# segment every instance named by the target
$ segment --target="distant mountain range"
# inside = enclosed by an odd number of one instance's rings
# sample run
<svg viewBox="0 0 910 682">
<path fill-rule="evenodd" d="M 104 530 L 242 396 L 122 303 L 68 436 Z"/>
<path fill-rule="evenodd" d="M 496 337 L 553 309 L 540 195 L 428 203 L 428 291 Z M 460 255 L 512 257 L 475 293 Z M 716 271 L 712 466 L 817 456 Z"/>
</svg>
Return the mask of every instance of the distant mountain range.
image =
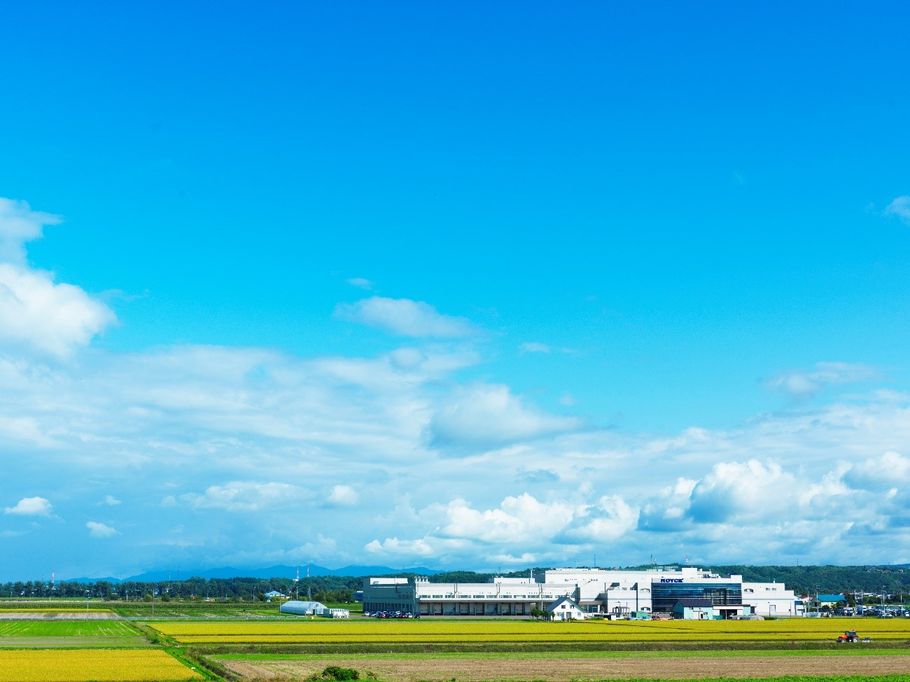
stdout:
<svg viewBox="0 0 910 682">
<path fill-rule="evenodd" d="M 298 566 L 277 565 L 263 568 L 243 568 L 225 567 L 206 569 L 174 570 L 158 570 L 146 572 L 125 578 L 103 577 L 90 578 L 84 577 L 64 579 L 68 582 L 92 583 L 104 581 L 113 583 L 134 582 L 164 582 L 172 580 L 184 580 L 195 577 L 208 579 L 251 578 L 265 579 L 274 578 L 295 578 L 299 569 L 302 579 L 307 573 L 307 565 Z M 353 565 L 332 569 L 316 565 L 309 565 L 309 573 L 310 577 L 331 576 L 358 577 L 405 573 L 429 576 L 442 572 L 424 567 L 396 568 L 385 566 Z"/>
</svg>

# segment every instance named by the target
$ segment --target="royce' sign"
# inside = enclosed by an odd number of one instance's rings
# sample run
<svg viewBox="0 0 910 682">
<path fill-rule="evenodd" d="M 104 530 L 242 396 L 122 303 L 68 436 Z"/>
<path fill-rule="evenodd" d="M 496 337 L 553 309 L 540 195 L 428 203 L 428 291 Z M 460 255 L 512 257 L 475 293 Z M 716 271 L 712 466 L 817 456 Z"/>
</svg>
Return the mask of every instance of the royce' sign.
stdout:
<svg viewBox="0 0 910 682">
<path fill-rule="evenodd" d="M 661 578 L 660 581 L 662 583 L 682 583 L 684 579 L 680 578 Z"/>
</svg>

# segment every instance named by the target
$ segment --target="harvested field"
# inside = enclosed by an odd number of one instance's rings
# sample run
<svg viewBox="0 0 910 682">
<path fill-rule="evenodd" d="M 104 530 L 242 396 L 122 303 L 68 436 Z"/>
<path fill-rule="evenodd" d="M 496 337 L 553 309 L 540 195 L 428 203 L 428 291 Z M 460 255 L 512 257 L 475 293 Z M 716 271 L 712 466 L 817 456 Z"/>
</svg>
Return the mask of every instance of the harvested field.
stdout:
<svg viewBox="0 0 910 682">
<path fill-rule="evenodd" d="M 792 676 L 825 676 L 906 674 L 909 666 L 905 657 L 884 655 L 851 657 L 815 655 L 795 657 L 776 656 L 620 658 L 582 658 L 558 657 L 530 659 L 498 658 L 429 658 L 399 659 L 362 657 L 326 660 L 219 660 L 224 665 L 247 680 L 286 680 L 303 679 L 331 665 L 354 668 L 363 673 L 369 671 L 388 682 L 411 682 L 436 680 L 474 682 L 485 680 L 531 680 L 564 681 L 568 680 L 758 678 Z"/>
</svg>

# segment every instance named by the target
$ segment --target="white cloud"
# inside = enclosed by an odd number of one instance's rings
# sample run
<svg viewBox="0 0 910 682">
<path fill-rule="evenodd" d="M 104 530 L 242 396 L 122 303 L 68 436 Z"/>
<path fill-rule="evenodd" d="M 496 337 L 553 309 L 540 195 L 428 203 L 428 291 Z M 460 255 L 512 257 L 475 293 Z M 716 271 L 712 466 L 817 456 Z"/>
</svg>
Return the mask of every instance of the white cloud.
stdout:
<svg viewBox="0 0 910 682">
<path fill-rule="evenodd" d="M 33 211 L 27 202 L 0 197 L 0 262 L 6 262 L 24 265 L 26 260 L 24 244 L 42 236 L 44 226 L 58 224 L 61 218 L 51 214 Z"/>
<path fill-rule="evenodd" d="M 85 524 L 92 538 L 104 539 L 112 537 L 118 534 L 118 532 L 115 528 L 100 522 L 90 521 Z"/>
<path fill-rule="evenodd" d="M 896 486 L 903 488 L 910 486 L 910 458 L 906 457 L 895 451 L 888 451 L 879 456 L 867 458 L 851 464 L 848 470 L 844 472 L 843 478 L 846 483 L 855 488 L 876 491 L 886 490 Z"/>
<path fill-rule="evenodd" d="M 333 505 L 344 506 L 351 506 L 356 505 L 359 499 L 359 495 L 354 488 L 348 485 L 339 484 L 333 486 L 328 497 L 328 502 Z"/>
<path fill-rule="evenodd" d="M 636 527 L 639 516 L 639 511 L 625 502 L 620 496 L 604 495 L 595 504 L 584 507 L 571 527 L 567 528 L 564 533 L 565 538 L 572 540 L 583 542 L 587 541 L 600 543 L 614 541 L 626 535 Z"/>
<path fill-rule="evenodd" d="M 57 444 L 54 440 L 43 433 L 39 421 L 32 416 L 22 416 L 16 417 L 0 415 L 0 438 L 6 438 L 17 441 L 34 444 L 39 447 L 50 447 Z"/>
<path fill-rule="evenodd" d="M 445 446 L 449 444 L 488 445 L 538 437 L 543 435 L 572 430 L 581 426 L 577 419 L 548 414 L 526 404 L 520 397 L 513 395 L 507 386 L 480 384 L 460 389 L 435 413 L 430 428 L 431 438 L 434 444 Z"/>
<path fill-rule="evenodd" d="M 104 304 L 94 299 L 78 286 L 62 283 L 55 283 L 52 274 L 30 268 L 25 263 L 24 242 L 39 238 L 44 225 L 60 222 L 56 216 L 32 211 L 26 203 L 0 198 L 0 344 L 59 357 L 70 355 L 75 349 L 89 343 L 91 339 L 115 321 L 114 313 Z"/>
<path fill-rule="evenodd" d="M 547 344 L 539 342 L 525 342 L 519 345 L 520 351 L 524 353 L 542 353 L 546 354 L 551 352 L 551 347 Z"/>
<path fill-rule="evenodd" d="M 52 504 L 44 497 L 37 497 L 22 498 L 12 507 L 6 507 L 3 513 L 24 516 L 50 516 L 53 511 Z"/>
<path fill-rule="evenodd" d="M 381 542 L 375 539 L 366 544 L 363 549 L 373 554 L 381 554 L 397 556 L 420 557 L 428 557 L 433 555 L 434 551 L 431 545 L 426 541 L 422 539 L 408 540 L 400 540 L 396 537 L 389 537 Z"/>
<path fill-rule="evenodd" d="M 479 542 L 503 545 L 524 544 L 529 542 L 538 543 L 543 539 L 552 537 L 564 528 L 575 516 L 575 508 L 571 503 L 559 501 L 548 503 L 539 501 L 531 495 L 525 493 L 520 495 L 506 497 L 497 508 L 484 510 L 473 509 L 464 499 L 453 499 L 443 510 L 443 524 L 439 531 L 441 537 L 466 539 Z"/>
<path fill-rule="evenodd" d="M 558 561 L 568 553 L 573 554 L 588 543 L 613 542 L 634 532 L 639 511 L 619 496 L 605 495 L 588 504 L 579 494 L 573 499 L 560 498 L 541 500 L 527 493 L 504 497 L 496 508 L 474 508 L 465 499 L 457 498 L 445 504 L 433 504 L 421 510 L 419 518 L 430 524 L 429 532 L 415 540 L 404 540 L 394 537 L 370 542 L 365 548 L 374 553 L 386 552 L 415 556 L 432 556 L 463 564 L 465 556 L 481 557 L 480 561 L 515 564 L 530 561 Z"/>
<path fill-rule="evenodd" d="M 689 521 L 686 516 L 690 502 L 691 495 L 698 481 L 679 476 L 674 484 L 662 487 L 656 497 L 649 500 L 642 507 L 638 521 L 638 526 L 641 530 L 650 531 L 678 531 L 685 527 Z"/>
<path fill-rule="evenodd" d="M 221 485 L 213 485 L 208 487 L 203 494 L 183 494 L 182 499 L 193 507 L 199 509 L 221 509 L 231 511 L 253 512 L 268 507 L 298 503 L 307 497 L 306 492 L 293 485 L 277 482 L 234 481 Z"/>
<path fill-rule="evenodd" d="M 113 312 L 105 305 L 93 299 L 79 287 L 67 284 L 55 284 L 48 273 L 29 270 L 9 264 L 0 264 L 0 341 L 61 357 L 69 355 L 77 348 L 86 344 L 115 320 Z"/>
<path fill-rule="evenodd" d="M 766 518 L 792 506 L 797 488 L 795 476 L 784 471 L 777 462 L 763 463 L 753 458 L 746 462 L 723 462 L 716 464 L 708 474 L 693 487 L 688 513 L 691 518 L 700 522 L 722 522 L 744 518 Z"/>
<path fill-rule="evenodd" d="M 910 195 L 901 195 L 892 200 L 885 210 L 886 215 L 890 215 L 895 216 L 907 223 L 910 224 Z"/>
<path fill-rule="evenodd" d="M 346 280 L 349 285 L 362 289 L 367 290 L 371 290 L 375 287 L 372 281 L 368 279 L 360 277 L 354 277 Z"/>
<path fill-rule="evenodd" d="M 797 397 L 803 397 L 810 396 L 828 386 L 859 382 L 876 378 L 878 374 L 875 368 L 862 364 L 838 362 L 818 362 L 813 370 L 805 371 L 792 371 L 779 374 L 768 381 L 767 386 L 772 389 L 781 391 Z"/>
<path fill-rule="evenodd" d="M 106 495 L 103 500 L 103 504 L 107 506 L 116 506 L 121 505 L 122 501 L 115 497 L 111 495 Z"/>
<path fill-rule="evenodd" d="M 440 314 L 432 305 L 424 302 L 407 299 L 395 299 L 376 296 L 353 303 L 342 303 L 335 307 L 335 318 L 381 328 L 399 335 L 415 337 L 457 338 L 476 335 L 479 331 L 467 319 Z"/>
</svg>

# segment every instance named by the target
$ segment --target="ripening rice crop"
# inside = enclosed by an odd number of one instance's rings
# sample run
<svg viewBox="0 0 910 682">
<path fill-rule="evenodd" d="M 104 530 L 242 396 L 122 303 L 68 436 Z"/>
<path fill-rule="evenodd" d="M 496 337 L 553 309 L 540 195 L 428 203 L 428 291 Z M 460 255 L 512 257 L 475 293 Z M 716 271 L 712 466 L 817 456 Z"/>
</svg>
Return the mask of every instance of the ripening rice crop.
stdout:
<svg viewBox="0 0 910 682">
<path fill-rule="evenodd" d="M 629 641 L 766 641 L 799 640 L 832 641 L 846 629 L 858 628 L 861 635 L 881 639 L 910 639 L 910 620 L 889 620 L 789 619 L 768 621 L 595 621 L 560 623 L 524 621 L 479 621 L 473 620 L 333 622 L 319 621 L 250 622 L 234 621 L 212 622 L 170 622 L 154 623 L 155 628 L 183 643 L 219 642 L 224 643 L 258 642 L 299 643 L 488 642 Z"/>
<path fill-rule="evenodd" d="M 189 668 L 162 650 L 144 649 L 140 650 L 14 650 L 0 651 L 0 682 L 130 682 L 149 681 L 171 682 L 204 679 L 202 675 Z"/>
</svg>

